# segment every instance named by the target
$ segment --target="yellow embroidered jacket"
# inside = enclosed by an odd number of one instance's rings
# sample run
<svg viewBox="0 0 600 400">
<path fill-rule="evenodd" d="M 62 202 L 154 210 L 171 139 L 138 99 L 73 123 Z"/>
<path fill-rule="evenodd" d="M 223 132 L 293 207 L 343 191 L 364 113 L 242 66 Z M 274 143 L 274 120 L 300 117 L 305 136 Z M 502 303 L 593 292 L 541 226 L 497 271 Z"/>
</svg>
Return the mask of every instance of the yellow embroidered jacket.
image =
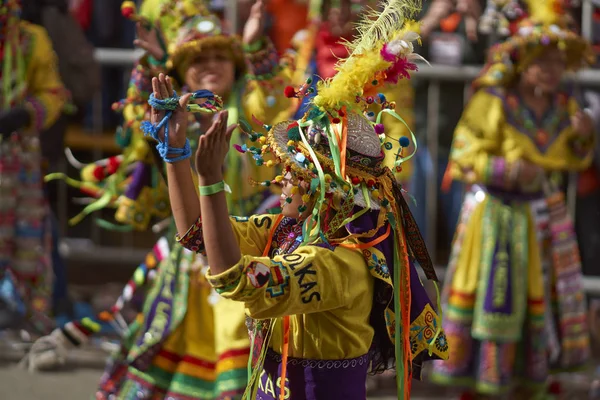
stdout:
<svg viewBox="0 0 600 400">
<path fill-rule="evenodd" d="M 38 132 L 51 126 L 59 118 L 67 99 L 67 93 L 59 76 L 57 60 L 49 37 L 44 28 L 21 20 L 20 24 L 22 40 L 25 45 L 24 53 L 26 69 L 26 75 L 24 103 L 31 116 L 31 127 Z"/>
<path fill-rule="evenodd" d="M 571 128 L 570 117 L 579 110 L 576 100 L 567 93 L 558 93 L 553 108 L 540 124 L 536 124 L 533 115 L 516 95 L 503 89 L 493 87 L 478 90 L 471 99 L 456 129 L 452 147 L 450 173 L 452 177 L 466 182 L 487 184 L 510 190 L 514 186 L 516 161 L 525 160 L 538 165 L 548 171 L 582 170 L 589 166 L 592 160 L 593 136 L 588 139 L 583 139 Z"/>
<path fill-rule="evenodd" d="M 286 224 L 286 219 L 275 227 L 277 216 L 261 215 L 248 218 L 231 217 L 231 221 L 242 255 L 238 263 L 222 274 L 214 275 L 209 272 L 207 276 L 209 283 L 225 298 L 244 302 L 248 316 L 257 319 L 268 319 L 277 318 L 270 344 L 272 349 L 279 354 L 282 350 L 282 328 L 279 316 L 290 316 L 290 337 L 289 352 L 290 357 L 317 360 L 336 360 L 357 358 L 368 353 L 373 339 L 374 332 L 369 319 L 372 306 L 375 278 L 391 282 L 384 255 L 376 249 L 360 250 L 322 245 L 300 246 L 301 239 L 292 240 L 296 224 Z M 411 322 L 411 338 L 413 357 L 430 348 L 435 356 L 443 359 L 447 357 L 447 347 L 443 333 L 432 347 L 428 342 L 436 330 L 439 319 L 430 305 L 426 305 L 421 314 Z M 201 218 L 177 241 L 187 249 L 204 254 Z M 394 324 L 391 317 L 390 328 Z"/>
</svg>

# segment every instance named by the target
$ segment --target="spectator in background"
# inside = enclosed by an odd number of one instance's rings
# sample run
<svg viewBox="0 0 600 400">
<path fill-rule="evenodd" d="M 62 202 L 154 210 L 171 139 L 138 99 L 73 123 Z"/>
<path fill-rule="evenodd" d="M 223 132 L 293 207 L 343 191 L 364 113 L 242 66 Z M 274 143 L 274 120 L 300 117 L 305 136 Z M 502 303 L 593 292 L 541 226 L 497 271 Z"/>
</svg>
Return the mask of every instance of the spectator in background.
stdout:
<svg viewBox="0 0 600 400">
<path fill-rule="evenodd" d="M 21 3 L 16 0 L 2 0 L 0 4 L 3 13 L 0 17 L 0 44 L 5 62 L 1 73 L 4 89 L 1 94 L 0 131 L 2 137 L 0 144 L 0 285 L 3 289 L 0 298 L 0 327 L 13 326 L 24 313 L 33 324 L 37 331 L 44 332 L 52 328 L 53 322 L 48 318 L 51 303 L 52 281 L 49 211 L 44 192 L 39 137 L 40 133 L 54 124 L 60 115 L 66 100 L 66 91 L 59 77 L 56 57 L 47 34 L 43 28 L 21 20 Z"/>
<path fill-rule="evenodd" d="M 453 132 L 460 118 L 464 106 L 465 82 L 441 82 L 438 115 L 438 155 L 436 160 L 432 159 L 429 149 L 432 144 L 427 142 L 426 137 L 429 122 L 432 117 L 427 112 L 429 80 L 419 79 L 418 73 L 414 79 L 415 97 L 415 124 L 419 147 L 414 160 L 414 170 L 410 185 L 410 192 L 416 200 L 416 205 L 411 204 L 417 222 L 424 236 L 436 233 L 426 231 L 427 200 L 426 187 L 430 171 L 435 169 L 437 173 L 437 187 L 441 187 L 448 161 Z M 477 36 L 477 21 L 486 0 L 434 0 L 423 4 L 421 34 L 423 38 L 423 47 L 417 51 L 431 63 L 456 66 L 468 64 L 482 65 L 485 57 L 485 41 Z M 440 236 L 437 243 L 450 244 L 457 223 L 462 201 L 463 186 L 455 181 L 448 190 L 442 190 L 438 197 L 438 227 L 437 232 Z M 448 259 L 444 257 L 443 264 Z"/>
</svg>

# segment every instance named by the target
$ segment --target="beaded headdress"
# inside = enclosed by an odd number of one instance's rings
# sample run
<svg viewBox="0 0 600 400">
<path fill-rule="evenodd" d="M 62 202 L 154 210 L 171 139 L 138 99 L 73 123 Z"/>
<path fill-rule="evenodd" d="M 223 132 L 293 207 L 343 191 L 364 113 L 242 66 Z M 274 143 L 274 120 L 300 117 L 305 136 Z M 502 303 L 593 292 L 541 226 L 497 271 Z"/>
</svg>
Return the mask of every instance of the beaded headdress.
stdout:
<svg viewBox="0 0 600 400">
<path fill-rule="evenodd" d="M 546 48 L 555 46 L 564 53 L 566 64 L 568 70 L 577 70 L 585 65 L 594 63 L 595 57 L 591 46 L 586 40 L 570 29 L 569 19 L 566 14 L 565 4 L 566 0 L 527 0 L 527 16 L 519 21 L 511 35 L 507 40 L 494 46 L 490 49 L 489 60 L 479 77 L 474 83 L 475 87 L 492 86 L 505 86 L 513 84 L 518 75 Z"/>
</svg>

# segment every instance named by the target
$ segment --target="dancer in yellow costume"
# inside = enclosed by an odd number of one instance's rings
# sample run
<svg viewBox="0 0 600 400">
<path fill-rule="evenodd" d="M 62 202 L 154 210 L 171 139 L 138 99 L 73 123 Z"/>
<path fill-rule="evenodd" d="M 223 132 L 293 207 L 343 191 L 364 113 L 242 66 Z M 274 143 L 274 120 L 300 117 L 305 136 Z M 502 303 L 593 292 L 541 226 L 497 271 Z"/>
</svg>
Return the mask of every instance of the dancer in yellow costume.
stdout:
<svg viewBox="0 0 600 400">
<path fill-rule="evenodd" d="M 43 185 L 39 133 L 53 124 L 61 114 L 67 98 L 67 93 L 59 77 L 56 57 L 46 31 L 42 27 L 20 20 L 21 4 L 16 0 L 0 0 L 0 54 L 2 58 L 1 80 L 0 143 L 0 285 L 3 289 L 0 295 L 0 329 L 22 324 L 24 316 L 35 327 L 38 333 L 46 333 L 51 330 L 54 324 L 50 318 L 53 281 L 53 273 L 51 261 L 50 210 L 45 197 Z"/>
<path fill-rule="evenodd" d="M 177 74 L 183 91 L 197 93 L 200 88 L 208 89 L 216 94 L 196 107 L 202 111 L 191 118 L 188 133 L 191 142 L 196 142 L 215 112 L 226 106 L 233 118 L 244 117 L 248 120 L 271 121 L 288 114 L 289 100 L 283 96 L 281 86 L 289 70 L 281 63 L 270 42 L 261 36 L 264 14 L 262 1 L 255 4 L 245 29 L 243 42 L 236 37 L 223 33 L 219 20 L 208 12 L 201 1 L 169 2 L 164 3 L 160 15 L 162 35 L 150 29 L 149 19 L 137 14 L 131 2 L 124 2 L 123 13 L 139 22 L 137 44 L 149 51 L 134 70 L 127 99 L 120 104 L 126 121 L 118 136 L 128 144 L 122 156 L 90 167 L 83 188 L 90 188 L 94 178 L 102 177 L 105 185 L 97 188 L 101 198 L 108 198 L 117 207 L 116 220 L 123 225 L 145 230 L 153 217 L 164 217 L 164 206 L 168 207 L 165 187 L 156 176 L 161 171 L 152 165 L 159 151 L 154 152 L 138 127 L 147 112 L 148 75 L 157 71 L 170 70 Z M 212 290 L 200 272 L 206 267 L 202 259 L 165 239 L 161 239 L 142 266 L 142 270 L 156 270 L 156 279 L 148 289 L 143 315 L 129 327 L 121 350 L 104 376 L 97 398 L 129 398 L 133 393 L 140 398 L 208 399 L 237 397 L 246 386 L 249 343 L 243 306 L 223 299 Z M 225 165 L 228 182 L 236 194 L 228 197 L 229 206 L 236 215 L 247 215 L 270 204 L 271 191 L 263 186 L 251 185 L 248 180 L 249 175 L 270 181 L 274 173 L 251 174 L 258 166 L 235 157 Z M 83 342 L 98 329 L 90 320 L 69 323 L 54 335 L 55 342 Z M 237 143 L 245 142 L 244 133 L 236 132 Z M 100 201 L 85 212 L 93 211 L 96 206 L 106 206 Z M 106 171 L 112 166 L 116 171 Z M 126 170 L 134 170 L 128 176 Z"/>
<path fill-rule="evenodd" d="M 490 61 L 475 83 L 476 92 L 470 101 L 455 132 L 451 155 L 450 176 L 472 185 L 465 198 L 459 227 L 456 234 L 443 300 L 445 305 L 444 326 L 452 350 L 448 362 L 435 364 L 434 380 L 441 383 L 472 388 L 478 394 L 501 396 L 522 385 L 512 396 L 522 393 L 528 398 L 543 393 L 551 368 L 572 368 L 581 366 L 589 359 L 590 353 L 580 261 L 574 230 L 555 176 L 567 171 L 583 170 L 590 165 L 594 140 L 591 119 L 580 108 L 571 92 L 560 87 L 564 71 L 577 69 L 593 59 L 589 44 L 566 27 L 552 2 L 535 0 L 529 3 L 530 18 L 522 21 L 513 36 L 492 50 Z"/>
<path fill-rule="evenodd" d="M 241 124 L 255 145 L 236 146 L 237 151 L 251 155 L 257 164 L 268 166 L 281 165 L 285 171 L 274 180 L 283 187 L 281 215 L 258 215 L 248 218 L 229 218 L 225 201 L 223 176 L 219 166 L 224 162 L 234 124 L 227 128 L 227 114 L 221 114 L 199 141 L 195 161 L 200 197 L 187 164 L 177 161 L 167 165 L 170 195 L 180 243 L 188 249 L 207 256 L 211 267 L 207 279 L 220 294 L 245 305 L 252 319 L 253 353 L 252 373 L 245 399 L 344 400 L 366 399 L 366 374 L 382 372 L 394 364 L 398 372 L 399 398 L 408 399 L 412 375 L 418 378 L 421 362 L 429 358 L 446 358 L 447 346 L 441 322 L 425 292 L 412 261 L 416 260 L 433 280 L 436 274 L 393 172 L 383 165 L 386 143 L 396 140 L 406 149 L 410 139 L 389 137 L 380 116 L 396 116 L 384 96 L 376 96 L 380 109 L 371 122 L 366 96 L 387 82 L 409 74 L 414 56 L 411 40 L 417 38 L 405 23 L 405 15 L 416 10 L 413 2 L 388 1 L 380 15 L 367 14 L 352 48 L 352 55 L 340 63 L 337 76 L 318 85 L 318 93 L 303 118 L 265 127 L 266 135 Z M 152 122 L 144 125 L 169 153 L 193 156 L 185 141 L 188 98 L 175 94 L 170 79 L 162 74 L 153 79 Z M 286 87 L 286 96 L 308 94 L 308 83 L 297 89 Z M 399 154 L 395 166 L 409 158 Z"/>
</svg>

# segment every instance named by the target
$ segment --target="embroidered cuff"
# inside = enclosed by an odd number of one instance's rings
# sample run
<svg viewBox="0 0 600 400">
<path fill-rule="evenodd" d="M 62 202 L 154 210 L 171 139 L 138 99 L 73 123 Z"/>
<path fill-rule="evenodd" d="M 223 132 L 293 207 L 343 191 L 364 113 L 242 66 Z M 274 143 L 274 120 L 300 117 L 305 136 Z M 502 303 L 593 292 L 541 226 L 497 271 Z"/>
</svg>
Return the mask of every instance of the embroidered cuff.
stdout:
<svg viewBox="0 0 600 400">
<path fill-rule="evenodd" d="M 202 221 L 200 216 L 191 228 L 182 236 L 176 235 L 176 241 L 180 244 L 185 248 L 191 251 L 204 254 L 204 245 L 203 238 Z"/>
<path fill-rule="evenodd" d="M 206 276 L 209 283 L 214 288 L 217 293 L 222 294 L 229 292 L 233 292 L 239 285 L 245 269 L 244 263 L 240 260 L 237 264 L 226 271 L 216 275 L 211 275 L 211 271 L 209 270 Z"/>
<path fill-rule="evenodd" d="M 571 150 L 575 156 L 582 159 L 587 157 L 593 149 L 594 140 L 593 139 L 593 134 L 588 137 L 584 137 L 578 136 L 572 139 L 570 143 Z"/>
<path fill-rule="evenodd" d="M 259 258 L 245 255 L 241 257 L 237 264 L 221 274 L 215 275 L 211 275 L 210 268 L 206 276 L 208 281 L 215 290 L 219 294 L 226 298 L 239 301 L 250 301 L 252 297 L 263 293 L 270 299 L 276 298 L 288 293 L 290 276 L 284 262 L 277 262 L 265 257 Z"/>
<path fill-rule="evenodd" d="M 247 77 L 248 80 L 261 81 L 266 81 L 275 77 L 281 69 L 279 62 L 279 57 L 273 44 L 269 39 L 264 39 L 262 48 L 256 51 L 246 51 L 246 62 L 248 70 Z"/>
<path fill-rule="evenodd" d="M 43 102 L 36 98 L 31 96 L 26 99 L 25 105 L 31 117 L 30 124 L 31 127 L 38 131 L 42 130 L 45 125 L 46 120 L 47 116 L 47 109 Z"/>
<path fill-rule="evenodd" d="M 487 184 L 494 187 L 506 189 L 510 189 L 514 187 L 516 181 L 518 170 L 518 163 L 507 163 L 503 157 L 490 157 L 486 170 L 486 173 L 484 179 Z"/>
</svg>

